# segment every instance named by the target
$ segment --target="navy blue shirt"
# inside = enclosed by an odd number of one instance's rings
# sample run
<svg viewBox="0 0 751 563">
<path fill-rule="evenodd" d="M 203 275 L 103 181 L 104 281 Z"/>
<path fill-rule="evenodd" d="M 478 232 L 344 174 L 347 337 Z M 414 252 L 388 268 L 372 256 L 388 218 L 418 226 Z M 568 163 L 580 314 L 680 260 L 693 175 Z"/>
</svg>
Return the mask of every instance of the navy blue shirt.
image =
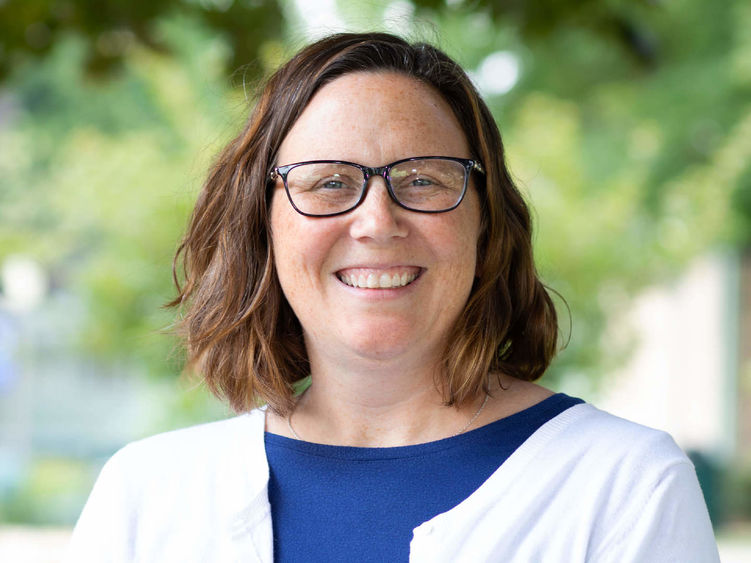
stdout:
<svg viewBox="0 0 751 563">
<path fill-rule="evenodd" d="M 363 562 L 408 561 L 413 529 L 429 519 L 454 507 L 479 488 L 518 447 L 543 424 L 568 408 L 583 401 L 563 394 L 556 394 L 529 408 L 464 434 L 428 443 L 402 447 L 370 448 L 323 445 L 296 440 L 269 433 L 265 434 L 265 448 L 270 469 L 269 496 L 272 512 L 275 562 Z"/>
</svg>

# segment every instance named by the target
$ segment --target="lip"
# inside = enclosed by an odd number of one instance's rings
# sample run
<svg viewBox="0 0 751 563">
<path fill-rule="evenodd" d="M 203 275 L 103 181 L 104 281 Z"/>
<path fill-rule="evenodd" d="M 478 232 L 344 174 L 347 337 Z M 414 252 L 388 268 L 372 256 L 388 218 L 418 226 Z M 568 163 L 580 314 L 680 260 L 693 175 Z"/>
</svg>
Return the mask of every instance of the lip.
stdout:
<svg viewBox="0 0 751 563">
<path fill-rule="evenodd" d="M 350 290 L 373 293 L 402 291 L 412 286 L 422 275 L 426 269 L 422 267 L 413 265 L 383 265 L 375 266 L 371 264 L 346 267 L 336 271 L 333 276 L 345 287 Z M 391 281 L 401 279 L 401 284 L 391 287 L 380 287 L 389 282 L 389 277 Z M 387 277 L 385 281 L 383 276 Z"/>
</svg>

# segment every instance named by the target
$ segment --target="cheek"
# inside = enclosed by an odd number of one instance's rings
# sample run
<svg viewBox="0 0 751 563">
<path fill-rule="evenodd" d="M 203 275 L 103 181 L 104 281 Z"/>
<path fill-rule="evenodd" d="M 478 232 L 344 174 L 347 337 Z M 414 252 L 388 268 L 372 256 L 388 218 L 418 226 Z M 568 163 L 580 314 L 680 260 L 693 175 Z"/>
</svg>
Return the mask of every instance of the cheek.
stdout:
<svg viewBox="0 0 751 563">
<path fill-rule="evenodd" d="M 299 294 L 303 293 L 316 286 L 325 274 L 325 265 L 334 239 L 330 223 L 304 217 L 293 210 L 280 195 L 272 200 L 271 219 L 271 237 L 274 253 L 274 260 L 281 287 L 290 302 Z"/>
<path fill-rule="evenodd" d="M 457 217 L 456 225 L 454 227 L 451 234 L 455 251 L 457 253 L 456 260 L 461 266 L 466 275 L 473 280 L 478 274 L 478 258 L 477 253 L 481 227 L 481 216 L 478 203 L 476 198 L 469 198 L 465 203 L 469 204 L 463 211 L 462 215 Z"/>
<path fill-rule="evenodd" d="M 480 239 L 484 228 L 483 224 L 484 222 L 483 214 L 480 208 L 480 202 L 476 192 L 472 190 L 468 199 L 468 211 L 467 216 L 464 222 L 465 228 L 462 230 L 465 237 L 465 250 L 471 262 L 471 270 L 473 280 L 481 275 L 480 269 L 481 269 L 479 250 Z"/>
<path fill-rule="evenodd" d="M 294 294 L 294 288 L 297 284 L 295 280 L 299 267 L 298 262 L 301 250 L 295 248 L 295 241 L 304 240 L 297 232 L 298 227 L 284 205 L 288 203 L 284 198 L 284 194 L 277 191 L 272 198 L 270 214 L 271 218 L 271 239 L 274 256 L 274 262 L 280 285 L 286 297 L 290 301 L 291 294 Z"/>
</svg>

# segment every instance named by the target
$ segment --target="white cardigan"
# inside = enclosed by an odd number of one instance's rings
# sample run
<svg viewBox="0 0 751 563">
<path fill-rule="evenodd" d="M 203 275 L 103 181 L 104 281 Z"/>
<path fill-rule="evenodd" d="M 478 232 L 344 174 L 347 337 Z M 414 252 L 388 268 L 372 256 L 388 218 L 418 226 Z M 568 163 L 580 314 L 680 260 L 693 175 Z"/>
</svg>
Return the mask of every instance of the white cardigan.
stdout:
<svg viewBox="0 0 751 563">
<path fill-rule="evenodd" d="M 543 425 L 476 491 L 457 506 L 414 528 L 409 560 L 413 562 L 636 562 L 719 562 L 719 558 L 708 515 L 692 464 L 668 435 L 612 416 L 584 403 L 570 408 Z M 158 435 L 126 446 L 105 465 L 74 531 L 67 559 L 70 563 L 137 562 L 273 562 L 272 519 L 267 495 L 268 471 L 264 448 L 264 411 L 258 410 L 235 418 Z"/>
</svg>

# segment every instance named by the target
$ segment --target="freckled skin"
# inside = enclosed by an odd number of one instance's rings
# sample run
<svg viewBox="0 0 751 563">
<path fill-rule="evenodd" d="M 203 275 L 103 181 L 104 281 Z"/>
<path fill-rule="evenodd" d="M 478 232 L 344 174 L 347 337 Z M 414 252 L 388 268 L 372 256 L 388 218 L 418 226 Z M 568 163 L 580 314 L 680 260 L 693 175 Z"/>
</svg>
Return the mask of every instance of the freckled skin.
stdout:
<svg viewBox="0 0 751 563">
<path fill-rule="evenodd" d="M 351 213 L 329 218 L 308 218 L 294 212 L 278 179 L 271 206 L 272 239 L 278 276 L 286 297 L 301 322 L 313 370 L 331 364 L 354 366 L 398 365 L 403 367 L 432 366 L 440 358 L 447 333 L 467 301 L 476 271 L 476 249 L 480 225 L 480 210 L 477 192 L 470 186 L 463 202 L 453 211 L 437 214 L 416 213 L 399 208 L 389 197 L 382 178 L 371 179 L 366 200 Z M 311 101 L 280 146 L 278 165 L 317 159 L 341 159 L 378 167 L 402 158 L 433 155 L 470 158 L 468 143 L 450 108 L 431 87 L 398 73 L 355 72 L 339 78 L 322 88 Z M 415 265 L 423 271 L 416 281 L 402 289 L 377 292 L 345 286 L 335 275 L 342 269 L 360 267 L 384 268 Z"/>
</svg>

